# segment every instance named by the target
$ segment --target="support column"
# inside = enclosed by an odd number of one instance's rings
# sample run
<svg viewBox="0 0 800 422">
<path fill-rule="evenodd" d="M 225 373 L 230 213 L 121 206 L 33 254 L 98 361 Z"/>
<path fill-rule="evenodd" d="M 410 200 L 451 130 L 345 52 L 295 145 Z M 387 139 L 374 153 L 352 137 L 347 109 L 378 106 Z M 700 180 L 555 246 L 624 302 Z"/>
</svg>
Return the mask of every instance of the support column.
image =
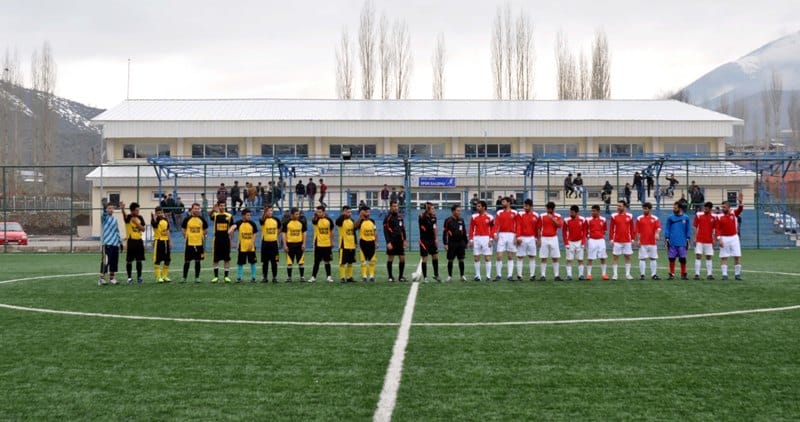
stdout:
<svg viewBox="0 0 800 422">
<path fill-rule="evenodd" d="M 178 139 L 177 137 L 176 150 L 176 156 L 181 157 L 185 155 L 186 155 L 184 151 L 184 138 L 180 137 Z"/>
<path fill-rule="evenodd" d="M 459 146 L 459 138 L 457 137 L 452 137 L 451 140 L 451 150 L 450 154 L 453 156 L 458 156 L 460 153 Z"/>
<path fill-rule="evenodd" d="M 597 155 L 598 151 L 593 137 L 587 137 L 586 140 L 586 149 L 583 154 L 584 156 L 593 157 Z"/>
<path fill-rule="evenodd" d="M 383 155 L 394 155 L 394 153 L 391 149 L 391 139 L 387 137 L 383 137 Z"/>
<path fill-rule="evenodd" d="M 659 154 L 664 152 L 662 147 L 661 149 L 657 148 L 658 144 L 658 137 L 652 137 L 651 140 L 650 153 L 653 154 Z"/>
<path fill-rule="evenodd" d="M 519 137 L 518 140 L 519 147 L 518 149 L 518 153 L 522 155 L 523 154 L 527 154 L 530 152 L 528 151 L 527 138 L 525 137 Z"/>
<path fill-rule="evenodd" d="M 253 141 L 252 137 L 246 137 L 245 140 L 245 155 L 249 157 L 253 156 L 254 155 L 253 148 Z"/>
<path fill-rule="evenodd" d="M 327 156 L 326 152 L 321 149 L 323 149 L 322 144 L 322 137 L 315 137 L 314 140 L 313 152 L 310 153 L 310 155 L 315 156 Z"/>
</svg>

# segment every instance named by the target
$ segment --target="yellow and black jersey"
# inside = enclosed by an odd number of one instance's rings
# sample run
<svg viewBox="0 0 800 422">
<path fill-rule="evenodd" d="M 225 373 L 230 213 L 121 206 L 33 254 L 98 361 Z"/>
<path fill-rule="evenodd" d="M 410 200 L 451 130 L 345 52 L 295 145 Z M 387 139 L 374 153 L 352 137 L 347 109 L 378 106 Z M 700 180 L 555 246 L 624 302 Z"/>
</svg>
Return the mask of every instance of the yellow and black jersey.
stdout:
<svg viewBox="0 0 800 422">
<path fill-rule="evenodd" d="M 281 231 L 281 225 L 280 221 L 275 217 L 261 217 L 260 222 L 262 229 L 262 242 L 276 242 Z"/>
<path fill-rule="evenodd" d="M 151 224 L 153 228 L 153 239 L 156 241 L 166 241 L 170 239 L 170 231 L 169 222 L 167 218 L 163 217 L 155 217 L 151 220 Z"/>
<path fill-rule="evenodd" d="M 336 224 L 339 228 L 339 247 L 342 249 L 356 249 L 355 222 L 350 218 L 345 218 L 342 214 L 336 219 Z"/>
<path fill-rule="evenodd" d="M 208 224 L 206 220 L 200 217 L 190 216 L 183 221 L 182 227 L 185 231 L 186 242 L 188 246 L 203 246 L 205 233 L 204 233 L 208 228 Z"/>
<path fill-rule="evenodd" d="M 375 241 L 377 233 L 377 227 L 373 219 L 369 218 L 370 219 L 361 220 L 358 230 L 361 240 L 368 241 Z"/>
<path fill-rule="evenodd" d="M 314 226 L 314 245 L 318 247 L 333 247 L 333 221 L 326 216 L 320 218 L 316 218 L 311 221 Z"/>
<path fill-rule="evenodd" d="M 233 223 L 233 218 L 231 214 L 226 212 L 213 212 L 211 215 L 214 231 L 214 237 L 228 239 L 229 237 L 228 230 Z"/>
<path fill-rule="evenodd" d="M 303 236 L 307 229 L 306 223 L 300 220 L 290 220 L 285 223 L 283 227 L 283 231 L 285 234 L 285 241 L 288 243 L 301 243 L 303 240 Z"/>
<path fill-rule="evenodd" d="M 240 221 L 236 223 L 238 234 L 238 252 L 255 252 L 256 250 L 255 244 L 256 234 L 258 230 L 255 224 L 251 221 Z"/>
<path fill-rule="evenodd" d="M 131 240 L 142 240 L 142 233 L 138 227 L 133 223 L 138 220 L 139 226 L 144 227 L 145 223 L 144 219 L 141 215 L 135 216 L 129 214 L 125 216 L 126 239 Z"/>
</svg>

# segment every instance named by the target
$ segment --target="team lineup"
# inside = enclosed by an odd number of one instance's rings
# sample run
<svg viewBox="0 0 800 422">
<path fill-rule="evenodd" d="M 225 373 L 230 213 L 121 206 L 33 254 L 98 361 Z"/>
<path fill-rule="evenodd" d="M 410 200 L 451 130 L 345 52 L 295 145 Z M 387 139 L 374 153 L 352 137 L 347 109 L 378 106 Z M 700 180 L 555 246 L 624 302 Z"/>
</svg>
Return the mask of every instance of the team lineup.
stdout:
<svg viewBox="0 0 800 422">
<path fill-rule="evenodd" d="M 552 281 L 573 280 L 573 265 L 577 264 L 577 280 L 593 280 L 593 265 L 599 260 L 601 279 L 620 279 L 619 262 L 622 256 L 625 280 L 632 280 L 631 263 L 634 249 L 638 249 L 640 279 L 658 280 L 658 250 L 662 237 L 669 261 L 668 279 L 688 279 L 687 258 L 691 245 L 695 248 L 694 279 L 699 281 L 704 261 L 706 279 L 713 280 L 713 256 L 718 248 L 722 280 L 728 280 L 728 258 L 734 258 L 734 279 L 741 280 L 741 250 L 739 236 L 739 217 L 743 210 L 743 197 L 740 192 L 736 209 L 724 201 L 719 213 L 712 212 L 714 205 L 708 201 L 692 220 L 678 201 L 673 204 L 673 213 L 662 223 L 652 212 L 652 203 L 643 203 L 642 214 L 634 218 L 623 199 L 618 202 L 616 211 L 607 218 L 600 213 L 600 205 L 592 205 L 589 216 L 583 216 L 578 205 L 571 206 L 567 218 L 555 212 L 556 204 L 549 201 L 543 214 L 535 213 L 531 199 L 525 200 L 523 210 L 512 209 L 510 198 L 503 198 L 495 216 L 488 213 L 486 201 L 477 201 L 468 229 L 459 205 L 453 205 L 440 230 L 433 204 L 427 203 L 418 218 L 420 261 L 412 279 L 428 282 L 428 263 L 432 268 L 432 279 L 441 282 L 438 257 L 441 244 L 446 252 L 448 282 L 456 278 L 466 283 L 465 258 L 468 249 L 472 250 L 474 261 L 473 281 L 482 281 L 481 261 L 485 268 L 485 281 L 496 281 L 504 279 L 515 282 L 525 279 L 525 259 L 529 267 L 527 280 L 547 280 L 549 263 L 552 268 Z M 370 217 L 370 207 L 362 205 L 355 220 L 351 208 L 345 205 L 335 222 L 329 217 L 324 206 L 318 206 L 311 219 L 313 262 L 310 278 L 305 279 L 308 221 L 298 208 L 293 209 L 283 221 L 274 216 L 272 206 L 265 206 L 260 216 L 255 217 L 251 209 L 243 209 L 238 220 L 226 210 L 224 201 L 213 206 L 209 221 L 201 216 L 200 204 L 192 204 L 188 217 L 180 223 L 185 246 L 181 282 L 188 282 L 193 263 L 194 282 L 199 283 L 206 240 L 211 230 L 213 282 L 231 283 L 231 249 L 236 248 L 237 284 L 244 280 L 245 267 L 249 265 L 250 282 L 257 283 L 257 240 L 261 230 L 261 283 L 279 282 L 278 266 L 282 249 L 286 265 L 286 282 L 292 282 L 295 266 L 302 281 L 315 282 L 323 267 L 326 282 L 334 282 L 332 267 L 334 249 L 338 250 L 338 278 L 341 283 L 355 282 L 354 273 L 356 263 L 360 261 L 361 281 L 374 283 L 379 243 L 376 221 Z M 114 216 L 115 207 L 108 204 L 101 217 L 102 264 L 98 285 L 115 284 L 120 253 L 126 251 L 127 284 L 143 283 L 142 264 L 145 258 L 145 222 L 138 203 L 131 203 L 128 211 L 120 202 L 126 232 L 124 243 Z M 405 257 L 408 244 L 405 221 L 396 201 L 392 201 L 382 224 L 385 242 L 387 282 L 405 282 Z M 171 246 L 171 221 L 160 206 L 151 215 L 155 282 L 170 283 Z M 565 254 L 565 278 L 561 277 L 561 249 Z M 610 245 L 612 273 L 607 272 L 609 241 Z M 454 278 L 454 264 L 458 264 L 458 276 Z M 398 261 L 396 278 L 394 271 L 395 256 Z"/>
</svg>

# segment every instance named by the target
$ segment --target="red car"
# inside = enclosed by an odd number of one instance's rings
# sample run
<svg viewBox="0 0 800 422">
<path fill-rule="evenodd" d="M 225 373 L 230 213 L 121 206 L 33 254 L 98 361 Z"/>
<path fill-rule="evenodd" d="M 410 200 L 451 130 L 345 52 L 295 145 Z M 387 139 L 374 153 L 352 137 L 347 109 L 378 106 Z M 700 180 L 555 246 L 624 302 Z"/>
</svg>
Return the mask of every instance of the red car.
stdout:
<svg viewBox="0 0 800 422">
<path fill-rule="evenodd" d="M 19 223 L 13 222 L 4 223 L 0 222 L 0 244 L 9 244 L 28 245 L 28 237 Z"/>
</svg>

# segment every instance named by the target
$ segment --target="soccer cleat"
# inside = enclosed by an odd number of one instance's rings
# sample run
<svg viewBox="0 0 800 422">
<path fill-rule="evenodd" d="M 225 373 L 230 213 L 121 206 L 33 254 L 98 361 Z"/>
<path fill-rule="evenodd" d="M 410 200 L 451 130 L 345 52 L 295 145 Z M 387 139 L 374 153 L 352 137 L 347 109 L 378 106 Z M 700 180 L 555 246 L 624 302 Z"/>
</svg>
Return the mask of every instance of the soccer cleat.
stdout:
<svg viewBox="0 0 800 422">
<path fill-rule="evenodd" d="M 182 283 L 186 283 L 186 278 L 184 278 L 179 282 Z"/>
<path fill-rule="evenodd" d="M 327 282 L 332 283 L 334 281 L 332 277 L 330 276 L 328 276 L 326 280 Z"/>
<path fill-rule="evenodd" d="M 479 282 L 482 281 L 480 276 L 474 276 L 473 281 Z"/>
<path fill-rule="evenodd" d="M 115 285 L 117 284 L 117 280 L 115 278 L 111 278 L 109 281 L 109 282 L 111 285 Z"/>
<path fill-rule="evenodd" d="M 399 282 L 407 282 L 408 280 L 404 277 L 400 277 L 399 280 Z"/>
<path fill-rule="evenodd" d="M 164 283 L 164 279 L 163 278 L 159 278 L 155 281 L 158 283 Z"/>
<path fill-rule="evenodd" d="M 625 279 L 628 280 L 633 280 L 633 279 L 632 275 L 628 274 L 626 274 Z"/>
<path fill-rule="evenodd" d="M 387 281 L 391 283 L 395 282 L 394 278 L 393 277 L 389 277 Z"/>
<path fill-rule="evenodd" d="M 668 278 L 668 280 L 674 280 L 675 278 L 675 274 L 673 273 L 669 273 Z"/>
<path fill-rule="evenodd" d="M 225 283 L 229 283 L 231 282 L 231 278 L 227 276 L 224 277 L 224 281 Z"/>
<path fill-rule="evenodd" d="M 592 280 L 592 276 L 591 274 L 587 274 L 586 276 L 586 280 Z"/>
<path fill-rule="evenodd" d="M 573 280 L 572 276 L 567 276 L 566 279 L 568 281 L 573 281 Z"/>
<path fill-rule="evenodd" d="M 291 283 L 292 282 L 292 278 L 288 278 L 284 281 L 287 283 Z"/>
<path fill-rule="evenodd" d="M 164 283 L 170 283 L 173 281 L 168 277 L 164 277 L 163 280 Z"/>
<path fill-rule="evenodd" d="M 449 275 L 446 279 L 447 282 L 450 282 L 452 279 L 451 275 L 450 277 Z"/>
<path fill-rule="evenodd" d="M 714 280 L 714 276 L 713 275 L 709 275 L 705 278 L 708 280 Z M 699 277 L 698 278 L 699 280 Z"/>
<path fill-rule="evenodd" d="M 612 280 L 616 281 L 617 279 L 618 281 L 618 276 L 616 275 L 615 274 L 612 278 Z"/>
<path fill-rule="evenodd" d="M 195 278 L 194 283 L 198 284 L 202 282 L 201 281 L 199 278 Z"/>
<path fill-rule="evenodd" d="M 346 279 L 344 278 L 340 278 L 340 282 L 341 284 L 345 284 L 346 283 Z"/>
<path fill-rule="evenodd" d="M 422 281 L 425 283 L 428 283 L 429 281 L 427 277 L 424 277 Z"/>
<path fill-rule="evenodd" d="M 255 278 L 252 278 L 251 281 L 251 283 L 256 283 L 257 282 Z"/>
<path fill-rule="evenodd" d="M 555 276 L 554 279 L 554 281 L 563 281 L 561 277 L 559 276 Z"/>
<path fill-rule="evenodd" d="M 533 273 L 529 278 L 529 281 L 536 281 L 537 278 L 536 277 Z"/>
<path fill-rule="evenodd" d="M 721 279 L 724 281 L 727 281 L 728 280 L 728 276 L 727 275 L 723 275 Z"/>
<path fill-rule="evenodd" d="M 581 281 L 583 281 L 587 279 L 583 276 L 579 276 L 578 280 Z"/>
<path fill-rule="evenodd" d="M 345 280 L 347 281 L 345 282 L 350 283 L 355 283 L 355 279 L 353 278 L 349 278 Z"/>
<path fill-rule="evenodd" d="M 106 279 L 100 278 L 98 281 L 98 286 L 102 286 L 107 284 L 108 283 L 104 280 Z"/>
<path fill-rule="evenodd" d="M 369 281 L 372 283 L 375 283 L 375 277 L 370 277 Z"/>
<path fill-rule="evenodd" d="M 500 275 L 496 275 L 496 278 L 495 276 L 494 281 L 501 281 L 502 277 Z"/>
<path fill-rule="evenodd" d="M 126 283 L 129 285 L 133 284 L 132 283 L 132 278 L 128 277 Z"/>
<path fill-rule="evenodd" d="M 140 276 L 138 279 L 137 277 L 137 284 L 143 284 L 143 280 Z"/>
<path fill-rule="evenodd" d="M 441 282 L 442 281 L 440 277 L 439 276 L 435 276 L 434 275 L 433 280 L 437 282 Z"/>
<path fill-rule="evenodd" d="M 213 279 L 212 277 L 211 283 L 216 283 L 220 280 L 219 279 L 218 277 L 214 277 Z"/>
<path fill-rule="evenodd" d="M 659 276 L 656 274 L 651 277 L 653 281 L 654 280 L 659 280 L 661 279 L 660 276 Z"/>
<path fill-rule="evenodd" d="M 700 280 L 700 276 L 699 274 L 695 274 L 693 278 L 693 280 Z"/>
<path fill-rule="evenodd" d="M 465 276 L 461 276 L 460 280 L 463 282 L 467 282 L 467 278 Z"/>
<path fill-rule="evenodd" d="M 268 279 L 265 277 L 263 278 L 262 278 L 261 282 L 264 283 L 268 283 Z"/>
<path fill-rule="evenodd" d="M 739 281 L 743 280 L 741 275 L 739 274 L 738 274 L 734 276 L 735 280 L 739 280 Z"/>
<path fill-rule="evenodd" d="M 520 275 L 519 274 L 516 278 L 516 281 L 523 281 L 523 277 Z"/>
<path fill-rule="evenodd" d="M 313 276 L 311 277 L 306 280 L 307 282 L 312 283 L 316 281 L 315 277 Z"/>
<path fill-rule="evenodd" d="M 601 278 L 603 278 L 601 279 L 607 281 L 609 280 L 609 276 L 607 274 L 603 274 Z"/>
<path fill-rule="evenodd" d="M 507 277 L 507 281 L 513 282 L 514 280 L 515 282 L 515 278 L 512 276 L 510 275 Z"/>
<path fill-rule="evenodd" d="M 241 278 L 237 278 L 236 282 L 234 282 L 238 284 L 242 283 L 242 279 Z"/>
<path fill-rule="evenodd" d="M 689 274 L 684 273 L 682 274 L 681 275 L 681 280 L 689 280 L 688 275 Z"/>
<path fill-rule="evenodd" d="M 641 275 L 640 276 L 640 280 L 645 280 L 645 275 L 643 274 Z"/>
</svg>

